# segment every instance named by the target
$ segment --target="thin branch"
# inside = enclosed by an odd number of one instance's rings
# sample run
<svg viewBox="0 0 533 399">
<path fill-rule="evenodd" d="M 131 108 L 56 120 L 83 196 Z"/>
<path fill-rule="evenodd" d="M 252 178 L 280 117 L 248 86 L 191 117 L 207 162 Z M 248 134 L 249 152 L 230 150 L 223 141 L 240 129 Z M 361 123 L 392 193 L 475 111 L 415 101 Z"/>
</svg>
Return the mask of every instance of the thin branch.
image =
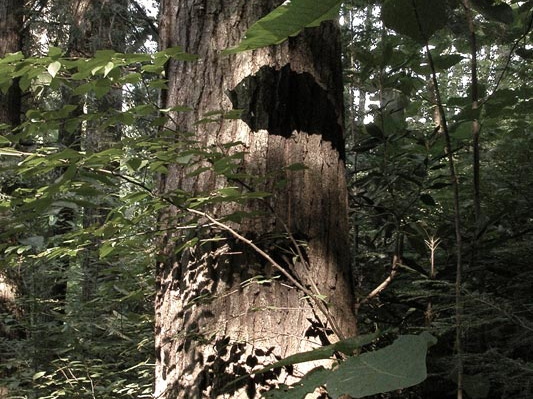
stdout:
<svg viewBox="0 0 533 399">
<path fill-rule="evenodd" d="M 190 213 L 207 218 L 210 222 L 228 232 L 236 238 L 250 247 L 271 264 L 276 269 L 288 279 L 295 287 L 299 289 L 313 301 L 329 322 L 332 330 L 341 341 L 346 338 L 338 326 L 336 322 L 322 300 L 317 297 L 316 295 L 303 285 L 283 267 L 277 262 L 267 253 L 260 248 L 252 241 L 240 234 L 229 226 L 217 220 L 207 213 L 190 208 L 186 208 L 185 210 Z"/>
<path fill-rule="evenodd" d="M 263 202 L 281 225 L 285 231 L 291 243 L 294 247 L 296 251 L 296 254 L 301 262 L 303 263 L 308 270 L 311 270 L 310 265 L 303 253 L 300 246 L 294 237 L 288 226 L 283 219 L 278 216 L 272 206 L 269 202 L 262 198 Z M 233 181 L 239 184 L 251 192 L 257 191 L 251 186 L 240 179 L 236 178 L 228 178 L 228 181 Z M 314 296 L 318 298 L 323 297 L 315 282 L 313 278 L 309 279 Z"/>
<path fill-rule="evenodd" d="M 429 40 L 425 37 L 425 48 L 431 72 L 432 81 L 434 86 L 436 103 L 439 113 L 442 131 L 444 135 L 446 144 L 446 151 L 448 155 L 448 161 L 453 192 L 454 216 L 454 223 L 456 239 L 456 270 L 455 293 L 455 307 L 456 333 L 455 342 L 457 354 L 457 399 L 463 399 L 463 380 L 464 372 L 462 336 L 463 332 L 462 320 L 463 316 L 462 279 L 463 270 L 462 259 L 462 244 L 460 202 L 459 187 L 458 177 L 455 168 L 455 163 L 453 158 L 451 138 L 438 82 L 435 64 L 429 48 Z M 412 4 L 420 33 L 423 31 L 415 2 L 413 0 Z"/>
<path fill-rule="evenodd" d="M 366 303 L 378 295 L 388 287 L 396 275 L 398 271 L 398 267 L 400 263 L 397 255 L 394 255 L 393 258 L 391 271 L 388 277 L 368 294 L 360 301 L 357 304 L 357 308 Z"/>
<path fill-rule="evenodd" d="M 472 122 L 472 136 L 473 158 L 473 174 L 474 196 L 474 209 L 475 227 L 476 233 L 474 237 L 478 236 L 479 225 L 481 217 L 481 204 L 480 181 L 480 143 L 479 145 L 481 127 L 477 116 L 475 114 Z M 469 0 L 463 0 L 462 3 L 466 16 L 470 37 L 471 75 L 471 107 L 474 113 L 479 110 L 479 103 L 477 67 L 477 39 L 475 30 L 474 21 Z M 474 262 L 475 256 L 476 238 L 474 238 L 472 257 L 472 262 Z"/>
</svg>

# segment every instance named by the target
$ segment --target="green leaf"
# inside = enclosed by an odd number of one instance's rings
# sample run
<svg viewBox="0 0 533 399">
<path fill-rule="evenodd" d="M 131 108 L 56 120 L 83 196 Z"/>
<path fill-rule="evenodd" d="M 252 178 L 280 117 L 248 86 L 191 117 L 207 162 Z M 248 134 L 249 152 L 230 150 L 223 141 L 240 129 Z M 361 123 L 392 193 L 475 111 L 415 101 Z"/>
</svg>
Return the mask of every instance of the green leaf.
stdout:
<svg viewBox="0 0 533 399">
<path fill-rule="evenodd" d="M 241 193 L 237 188 L 233 187 L 226 187 L 218 190 L 218 194 L 224 197 L 237 197 L 241 195 Z"/>
<path fill-rule="evenodd" d="M 33 375 L 32 380 L 34 380 L 34 381 L 44 376 L 45 374 L 46 376 L 46 372 L 44 371 L 40 371 L 42 372 L 38 372 Z"/>
<path fill-rule="evenodd" d="M 313 392 L 317 386 L 321 386 L 331 372 L 331 370 L 321 367 L 317 367 L 306 374 L 299 382 L 294 384 L 290 387 L 284 384 L 280 385 L 278 389 L 266 392 L 263 396 L 269 399 L 302 399 L 308 394 Z"/>
<path fill-rule="evenodd" d="M 389 346 L 373 352 L 368 352 L 358 356 L 354 356 L 339 364 L 337 368 L 331 370 L 320 368 L 313 370 L 301 380 L 290 387 L 284 386 L 269 392 L 264 396 L 273 399 L 302 399 L 307 393 L 311 392 L 318 386 L 327 386 L 328 394 L 335 399 L 345 394 L 356 398 L 402 389 L 415 385 L 423 381 L 427 376 L 425 361 L 428 348 L 436 343 L 436 338 L 424 331 L 419 335 L 402 335 Z M 307 351 L 305 356 L 312 360 L 317 360 L 322 358 L 309 356 Z M 303 354 L 297 354 L 289 358 L 293 358 Z M 278 362 L 276 367 L 280 367 Z"/>
<path fill-rule="evenodd" d="M 164 67 L 165 66 L 159 65 L 143 65 L 141 68 L 142 71 L 148 73 L 160 74 L 163 73 Z"/>
<path fill-rule="evenodd" d="M 19 61 L 25 58 L 20 50 L 19 52 L 14 53 L 10 53 L 8 54 L 4 57 L 0 59 L 0 64 L 5 64 Z"/>
<path fill-rule="evenodd" d="M 192 154 L 184 154 L 176 157 L 174 160 L 177 164 L 186 165 L 190 163 L 193 158 L 194 155 Z"/>
<path fill-rule="evenodd" d="M 341 352 L 345 354 L 350 355 L 357 349 L 374 341 L 381 333 L 376 331 L 376 333 L 347 338 L 334 344 L 322 347 L 309 351 L 298 353 L 285 358 L 253 373 L 255 376 L 276 368 L 312 361 L 327 359 L 331 358 L 336 352 Z M 243 376 L 233 381 L 230 385 L 232 385 L 243 379 L 247 378 L 249 376 Z"/>
<path fill-rule="evenodd" d="M 461 55 L 459 54 L 450 54 L 446 55 L 441 55 L 433 56 L 433 58 L 436 69 L 441 70 L 445 70 L 450 68 L 460 62 L 460 61 L 465 58 Z"/>
<path fill-rule="evenodd" d="M 490 20 L 493 20 L 501 23 L 508 24 L 512 24 L 514 20 L 514 15 L 513 10 L 510 5 L 498 0 L 472 0 L 472 6 L 485 17 Z"/>
<path fill-rule="evenodd" d="M 415 385 L 425 380 L 427 375 L 425 359 L 428 348 L 436 343 L 436 339 L 426 331 L 417 336 L 413 335 L 401 336 L 389 346 L 374 352 L 370 352 L 351 358 L 340 364 L 339 368 L 332 372 L 327 381 L 328 393 L 335 398 L 345 394 L 358 398 L 375 394 L 401 389 Z"/>
<path fill-rule="evenodd" d="M 111 89 L 111 82 L 106 78 L 102 78 L 104 79 L 99 79 L 97 80 L 95 85 L 94 86 L 94 91 L 96 98 L 103 98 Z"/>
<path fill-rule="evenodd" d="M 436 203 L 432 196 L 428 194 L 421 194 L 420 196 L 420 200 L 426 205 L 432 206 L 436 206 Z"/>
<path fill-rule="evenodd" d="M 99 255 L 100 259 L 102 259 L 111 254 L 115 249 L 115 242 L 104 242 L 102 246 L 99 249 Z"/>
<path fill-rule="evenodd" d="M 60 58 L 63 52 L 62 49 L 57 47 L 51 46 L 48 50 L 48 57 L 49 57 L 54 60 Z"/>
<path fill-rule="evenodd" d="M 448 15 L 445 1 L 439 0 L 386 0 L 382 8 L 382 20 L 385 26 L 399 33 L 410 37 L 416 41 L 421 43 L 425 43 L 438 30 L 444 27 L 447 21 Z"/>
<path fill-rule="evenodd" d="M 109 61 L 104 67 L 104 77 L 108 77 L 106 76 L 114 69 L 115 65 L 113 62 Z"/>
<path fill-rule="evenodd" d="M 56 76 L 58 71 L 60 70 L 62 65 L 61 64 L 59 61 L 55 61 L 51 63 L 50 63 L 47 68 L 48 73 L 53 77 L 55 77 Z"/>
<path fill-rule="evenodd" d="M 336 18 L 339 12 L 341 1 L 337 0 L 293 0 L 287 4 L 283 4 L 251 26 L 246 33 L 245 37 L 237 47 L 224 50 L 223 54 L 230 54 L 259 48 L 282 43 L 290 37 L 295 36 L 301 32 L 304 28 L 319 26 L 322 21 Z"/>
</svg>

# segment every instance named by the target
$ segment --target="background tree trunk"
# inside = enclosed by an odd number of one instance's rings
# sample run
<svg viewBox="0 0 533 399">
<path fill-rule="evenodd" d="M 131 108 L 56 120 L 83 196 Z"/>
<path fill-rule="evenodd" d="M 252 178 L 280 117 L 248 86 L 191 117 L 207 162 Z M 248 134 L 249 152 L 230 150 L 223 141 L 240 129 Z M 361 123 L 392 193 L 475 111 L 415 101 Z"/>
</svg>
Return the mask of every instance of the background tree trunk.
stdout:
<svg viewBox="0 0 533 399">
<path fill-rule="evenodd" d="M 0 0 L 0 57 L 4 57 L 6 54 L 21 51 L 22 47 L 23 8 L 25 3 L 21 0 Z M 20 123 L 21 101 L 21 93 L 18 84 L 13 84 L 6 94 L 0 93 L 0 122 L 16 126 Z"/>
<path fill-rule="evenodd" d="M 14 276 L 2 267 L 0 274 L 0 378 L 4 378 L 15 370 L 9 366 L 12 358 L 17 356 L 16 349 L 16 340 L 24 337 L 25 332 L 18 324 L 21 314 L 21 310 L 17 300 L 20 295 L 20 286 L 18 282 L 18 276 Z M 0 0 L 0 58 L 7 54 L 22 51 L 22 36 L 24 4 L 22 0 Z M 14 128 L 20 124 L 21 106 L 21 92 L 17 81 L 14 81 L 6 94 L 0 92 L 0 124 L 5 124 Z M 6 397 L 10 394 L 8 387 L 0 386 L 0 398 Z M 2 195 L 7 191 L 12 191 L 14 187 L 1 187 Z M 4 365 L 8 371 L 4 370 Z"/>
<path fill-rule="evenodd" d="M 78 57 L 94 57 L 98 50 L 113 50 L 117 52 L 124 52 L 126 47 L 127 26 L 125 24 L 128 6 L 128 0 L 79 0 L 69 4 L 71 22 L 70 20 L 69 54 Z M 119 125 L 102 128 L 100 120 L 88 122 L 83 131 L 65 134 L 65 138 L 69 141 L 68 135 L 75 135 L 74 139 L 86 152 L 98 152 L 111 148 L 120 141 L 121 129 Z M 83 277 L 82 286 L 82 297 L 84 301 L 89 303 L 97 294 L 99 282 L 103 277 L 102 272 L 107 266 L 98 259 L 98 247 L 102 244 L 95 237 L 82 262 Z M 79 105 L 79 112 L 83 113 L 85 107 L 89 113 L 96 112 L 104 113 L 109 110 L 120 111 L 122 106 L 122 88 L 114 88 L 101 98 L 81 98 L 76 101 Z M 111 192 L 96 199 L 98 205 L 94 207 L 86 207 L 83 211 L 83 227 L 99 226 L 103 224 L 111 206 L 108 199 L 113 197 Z"/>
<path fill-rule="evenodd" d="M 245 173 L 266 177 L 263 181 L 229 182 L 245 191 L 251 188 L 272 193 L 266 202 L 250 201 L 243 210 L 267 212 L 263 217 L 245 220 L 236 227 L 240 233 L 264 248 L 307 288 L 315 286 L 327 299 L 330 316 L 343 336 L 354 335 L 353 297 L 349 265 L 347 206 L 342 129 L 343 114 L 340 51 L 337 27 L 327 23 L 279 46 L 231 56 L 222 56 L 217 50 L 236 45 L 250 25 L 279 5 L 282 1 L 265 0 L 254 2 L 240 0 L 188 1 L 166 0 L 161 2 L 160 36 L 162 49 L 178 45 L 202 58 L 197 62 L 170 62 L 167 69 L 168 89 L 162 96 L 163 107 L 186 105 L 193 107 L 195 112 L 173 114 L 167 129 L 176 132 L 176 139 L 180 140 L 180 132 L 191 132 L 203 148 L 237 142 L 243 143 L 232 150 L 246 152 L 239 169 Z M 176 254 L 176 245 L 187 238 L 170 232 L 162 240 L 157 275 L 156 322 L 156 348 L 157 354 L 155 394 L 157 398 L 256 397 L 260 386 L 282 381 L 289 382 L 307 370 L 303 367 L 256 377 L 225 390 L 224 386 L 238 376 L 283 357 L 336 339 L 326 318 L 305 295 L 245 245 L 228 236 L 222 241 L 211 241 Z M 179 189 L 197 193 L 208 192 L 229 184 L 226 179 L 209 171 L 190 178 L 185 168 L 170 164 L 168 173 L 160 181 L 161 192 L 167 194 Z M 229 110 L 233 108 L 245 108 L 241 120 L 224 120 L 214 123 L 194 125 L 208 111 Z M 292 236 L 304 242 L 304 259 L 293 260 L 287 238 L 277 242 L 274 237 L 288 233 L 280 220 L 284 220 Z M 161 227 L 170 228 L 183 220 L 181 212 L 175 208 L 161 215 Z M 219 217 L 237 210 L 236 206 L 226 203 L 209 207 L 208 212 Z M 191 234 L 202 240 L 213 236 L 213 232 L 199 230 Z M 308 169 L 288 172 L 286 166 L 303 163 Z M 270 279 L 265 285 L 257 283 L 260 276 Z"/>
</svg>

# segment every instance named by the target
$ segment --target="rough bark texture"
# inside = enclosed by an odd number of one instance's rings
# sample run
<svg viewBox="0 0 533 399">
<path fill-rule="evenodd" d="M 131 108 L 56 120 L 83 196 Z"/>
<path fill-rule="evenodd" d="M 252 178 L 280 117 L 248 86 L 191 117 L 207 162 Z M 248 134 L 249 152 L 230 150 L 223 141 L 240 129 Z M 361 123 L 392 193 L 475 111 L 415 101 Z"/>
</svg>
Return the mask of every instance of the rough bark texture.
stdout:
<svg viewBox="0 0 533 399">
<path fill-rule="evenodd" d="M 176 132 L 176 140 L 180 139 L 180 132 L 192 132 L 202 146 L 215 146 L 240 141 L 242 145 L 232 150 L 246 152 L 240 171 L 260 176 L 271 176 L 263 181 L 249 180 L 243 185 L 208 172 L 192 177 L 187 176 L 188 170 L 171 164 L 168 174 L 161 178 L 161 192 L 169 194 L 178 189 L 197 193 L 208 192 L 226 185 L 271 192 L 272 196 L 266 202 L 254 201 L 240 206 L 225 204 L 209 207 L 207 211 L 218 217 L 238 209 L 265 211 L 264 217 L 245 220 L 236 227 L 240 233 L 264 248 L 307 288 L 315 286 L 327 299 L 329 312 L 344 336 L 355 334 L 348 252 L 347 199 L 343 160 L 341 63 L 337 29 L 332 23 L 310 30 L 280 46 L 232 56 L 221 56 L 218 50 L 236 45 L 250 25 L 279 5 L 282 1 L 212 0 L 163 0 L 160 27 L 161 48 L 178 46 L 201 57 L 199 62 L 171 62 L 167 69 L 169 85 L 163 96 L 163 106 L 189 105 L 195 112 L 174 114 L 168 129 Z M 256 397 L 266 384 L 292 381 L 307 370 L 308 365 L 255 377 L 225 389 L 226 384 L 237 377 L 283 357 L 335 340 L 325 316 L 286 278 L 278 277 L 260 285 L 258 277 L 274 278 L 280 274 L 246 245 L 223 233 L 225 240 L 208 242 L 177 254 L 176 246 L 186 238 L 175 232 L 163 237 L 161 259 L 157 272 L 156 325 L 156 346 L 157 356 L 155 397 L 162 398 Z M 242 119 L 194 125 L 208 111 L 231 110 L 234 105 L 245 109 Z M 293 237 L 305 242 L 303 260 L 291 261 L 290 239 L 275 240 L 276 235 L 286 233 L 283 220 Z M 176 208 L 161 215 L 161 228 L 173 227 L 187 216 Z M 307 170 L 288 171 L 283 168 L 296 163 L 306 164 Z M 203 239 L 210 237 L 205 229 L 188 234 Z"/>
<path fill-rule="evenodd" d="M 18 321 L 21 317 L 21 310 L 16 300 L 20 295 L 19 285 L 16 279 L 11 278 L 4 270 L 0 270 L 0 316 L 2 320 L 0 324 L 0 365 L 8 364 L 11 358 L 15 357 L 16 340 L 24 337 L 24 330 L 18 325 Z M 6 54 L 20 51 L 22 47 L 23 0 L 0 0 L 0 57 L 4 57 Z M 15 127 L 20 123 L 21 107 L 21 93 L 17 82 L 14 82 L 6 94 L 0 92 L 0 124 L 5 124 Z M 0 386 L 0 398 L 9 397 L 9 388 Z M 0 367 L 0 378 L 7 377 L 4 367 Z M 1 191 L 5 191 L 5 187 L 1 187 Z M 15 371 L 7 369 L 11 372 Z"/>
<path fill-rule="evenodd" d="M 14 53 L 20 51 L 22 47 L 23 4 L 23 0 L 0 0 L 0 57 L 4 57 L 7 53 Z M 6 94 L 0 93 L 0 123 L 6 123 L 16 127 L 20 122 L 21 98 L 21 93 L 18 84 L 13 84 Z"/>
<path fill-rule="evenodd" d="M 0 0 L 0 57 L 4 57 L 6 54 L 21 51 L 22 46 L 23 0 Z M 6 94 L 0 92 L 0 124 L 5 124 L 15 127 L 20 123 L 21 103 L 21 93 L 18 85 L 15 81 Z M 5 312 L 13 314 L 17 318 L 19 310 L 15 303 L 16 298 L 19 293 L 16 285 L 13 280 L 4 275 L 4 271 L 0 269 L 0 314 Z M 7 326 L 0 325 L 0 337 L 14 338 L 18 333 L 14 335 L 7 330 Z M 6 188 L 2 187 L 2 191 Z"/>
</svg>

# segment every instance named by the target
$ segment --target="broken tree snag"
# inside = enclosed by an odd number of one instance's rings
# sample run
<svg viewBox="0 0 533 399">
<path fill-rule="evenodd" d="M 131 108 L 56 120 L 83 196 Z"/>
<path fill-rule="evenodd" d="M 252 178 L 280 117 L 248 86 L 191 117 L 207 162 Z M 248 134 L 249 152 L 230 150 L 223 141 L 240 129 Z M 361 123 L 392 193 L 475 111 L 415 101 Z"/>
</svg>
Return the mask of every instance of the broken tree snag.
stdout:
<svg viewBox="0 0 533 399">
<path fill-rule="evenodd" d="M 323 140 L 331 143 L 332 147 L 338 151 L 341 158 L 344 159 L 344 145 L 342 128 L 339 122 L 340 118 L 326 90 L 316 82 L 315 78 L 309 73 L 305 72 L 299 73 L 292 70 L 290 64 L 286 64 L 280 70 L 270 66 L 262 66 L 255 75 L 245 77 L 239 84 L 227 93 L 232 103 L 234 109 L 242 109 L 241 118 L 250 128 L 254 133 L 265 129 L 269 134 L 290 137 L 294 131 L 321 135 Z"/>
</svg>

